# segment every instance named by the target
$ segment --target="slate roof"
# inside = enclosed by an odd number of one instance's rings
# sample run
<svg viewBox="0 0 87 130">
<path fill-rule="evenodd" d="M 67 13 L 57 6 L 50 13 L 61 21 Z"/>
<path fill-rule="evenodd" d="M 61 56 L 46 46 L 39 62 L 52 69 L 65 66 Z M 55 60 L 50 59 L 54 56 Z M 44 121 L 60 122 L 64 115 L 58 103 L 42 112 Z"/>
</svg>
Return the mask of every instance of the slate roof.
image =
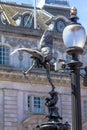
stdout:
<svg viewBox="0 0 87 130">
<path fill-rule="evenodd" d="M 20 5 L 13 3 L 0 2 L 0 9 L 3 11 L 4 19 L 8 21 L 7 22 L 11 25 L 16 26 L 16 23 L 14 19 L 12 18 L 18 13 L 20 13 L 21 14 L 27 11 L 30 12 L 32 12 L 34 15 L 34 7 L 27 5 Z M 46 21 L 48 21 L 52 16 L 52 15 L 44 10 L 37 8 L 36 15 L 37 13 L 37 24 L 43 29 L 47 28 L 49 26 L 46 25 Z"/>
</svg>

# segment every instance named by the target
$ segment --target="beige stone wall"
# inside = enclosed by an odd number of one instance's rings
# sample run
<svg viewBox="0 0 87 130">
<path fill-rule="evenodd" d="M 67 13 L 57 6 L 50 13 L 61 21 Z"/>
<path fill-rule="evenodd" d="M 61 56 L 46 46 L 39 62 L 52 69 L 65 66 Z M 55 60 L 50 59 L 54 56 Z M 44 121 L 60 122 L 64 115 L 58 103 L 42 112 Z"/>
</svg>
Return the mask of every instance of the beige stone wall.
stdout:
<svg viewBox="0 0 87 130">
<path fill-rule="evenodd" d="M 27 110 L 27 98 L 25 98 L 29 95 L 33 96 L 37 95 L 40 96 L 45 97 L 49 96 L 48 93 L 51 89 L 51 88 L 46 78 L 46 75 L 42 73 L 38 74 L 33 72 L 34 73 L 30 73 L 30 75 L 28 79 L 25 79 L 22 73 L 20 72 L 13 73 L 9 71 L 9 72 L 4 73 L 4 70 L 2 75 L 1 71 L 0 72 L 0 112 L 0 130 L 25 130 L 29 128 L 30 129 L 32 123 L 28 124 L 32 118 L 33 121 L 32 115 L 33 113 L 31 112 L 30 114 Z M 70 78 L 68 77 L 52 74 L 52 78 L 56 88 L 56 91 L 59 93 L 58 98 L 59 99 L 58 102 L 59 114 L 63 117 L 63 121 L 61 122 L 65 123 L 67 121 L 71 124 L 72 121 L 71 116 L 72 118 L 71 107 L 71 91 Z M 87 88 L 82 85 L 82 80 L 81 82 L 81 86 L 82 104 L 82 108 L 83 124 L 84 130 L 87 130 L 84 128 L 86 128 L 83 111 L 83 101 L 86 100 L 87 100 Z M 37 114 L 37 118 L 35 117 L 36 124 L 38 116 Z M 25 121 L 26 122 L 27 118 L 28 119 L 27 124 L 23 122 Z M 47 113 L 47 108 L 45 112 Z M 14 77 L 15 74 L 15 79 Z M 11 73 L 11 77 L 10 75 Z M 45 116 L 44 114 L 43 116 Z"/>
<path fill-rule="evenodd" d="M 3 72 L 3 76 L 1 73 L 0 80 L 0 97 L 1 95 L 0 104 L 0 112 L 2 116 L 0 116 L 0 129 L 2 126 L 2 130 L 21 130 L 23 127 L 23 130 L 24 130 L 23 121 L 30 117 L 31 120 L 33 112 L 29 113 L 26 108 L 27 108 L 27 104 L 26 100 L 27 95 L 36 96 L 48 97 L 49 96 L 48 93 L 51 89 L 51 87 L 48 82 L 45 74 L 38 74 L 37 76 L 37 73 L 31 73 L 30 77 L 29 79 L 25 79 L 21 73 L 18 74 L 17 72 L 15 75 L 15 79 L 14 77 L 14 73 L 13 76 L 10 76 L 10 72 L 8 73 L 7 71 L 6 76 Z M 66 89 L 66 87 L 69 81 L 66 80 L 66 85 L 65 87 L 61 87 L 61 81 L 63 84 L 63 81 L 60 76 L 57 76 L 57 78 L 54 74 L 52 77 L 56 87 L 56 91 L 60 92 L 59 93 L 59 100 L 58 102 L 59 112 L 61 116 L 64 116 L 63 122 L 67 121 L 66 120 L 66 116 L 68 120 L 67 114 L 70 107 L 66 107 L 69 106 L 68 101 L 68 97 L 67 96 L 68 92 L 70 93 L 70 90 Z M 65 108 L 66 108 L 66 113 L 65 115 L 65 111 L 62 109 Z M 6 82 L 6 77 L 8 77 L 7 80 Z M 45 112 L 47 113 L 47 108 Z M 37 123 L 37 119 L 35 117 L 36 121 Z M 63 96 L 65 93 L 65 97 Z M 65 104 L 65 100 L 67 100 L 66 102 Z M 3 77 L 4 75 L 4 79 Z M 19 78 L 17 78 L 18 76 Z M 58 78 L 58 82 L 57 80 Z M 70 94 L 69 95 L 70 98 Z M 19 76 L 20 74 L 20 77 Z M 17 79 L 17 82 L 16 80 Z M 38 119 L 38 116 L 37 117 Z"/>
<path fill-rule="evenodd" d="M 27 119 L 28 118 L 32 119 L 32 111 L 30 114 L 27 110 L 27 97 L 28 95 L 35 96 L 35 95 L 37 96 L 48 97 L 49 95 L 48 93 L 51 89 L 51 87 L 48 82 L 46 78 L 46 75 L 42 73 L 39 74 L 35 73 L 30 73 L 30 75 L 28 79 L 25 79 L 22 73 L 18 72 L 12 74 L 12 72 L 6 72 L 2 74 L 2 70 L 0 73 L 0 94 L 1 98 L 0 101 L 0 112 L 2 116 L 0 116 L 0 128 L 3 127 L 3 129 L 1 130 L 10 130 L 14 129 L 15 130 L 19 130 L 24 129 L 23 121 Z M 65 122 L 67 118 L 67 121 L 71 121 L 69 120 L 68 119 L 67 114 L 70 109 L 69 103 L 71 103 L 66 99 L 69 99 L 68 96 L 70 97 L 70 89 L 66 88 L 70 81 L 69 82 L 69 77 L 68 79 L 64 78 L 64 79 L 60 76 L 56 76 L 55 74 L 51 76 L 53 77 L 52 78 L 56 87 L 56 91 L 59 92 L 58 98 L 59 96 L 58 106 L 60 115 L 64 117 L 63 120 L 63 122 Z M 64 87 L 60 85 L 65 85 Z M 47 108 L 45 112 L 47 113 Z M 37 119 L 35 117 L 36 121 L 37 123 Z M 68 94 L 69 92 L 69 96 Z M 38 119 L 38 116 L 37 117 Z M 31 127 L 31 124 L 30 125 Z M 28 127 L 29 129 L 29 126 Z"/>
</svg>

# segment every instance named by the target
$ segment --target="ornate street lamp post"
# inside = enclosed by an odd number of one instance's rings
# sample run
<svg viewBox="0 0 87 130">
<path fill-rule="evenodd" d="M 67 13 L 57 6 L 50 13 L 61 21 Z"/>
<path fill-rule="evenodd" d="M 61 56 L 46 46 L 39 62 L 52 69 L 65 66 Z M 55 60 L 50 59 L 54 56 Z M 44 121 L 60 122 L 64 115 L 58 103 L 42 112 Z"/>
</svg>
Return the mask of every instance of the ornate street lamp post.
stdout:
<svg viewBox="0 0 87 130">
<path fill-rule="evenodd" d="M 81 24 L 77 23 L 77 19 L 78 19 L 76 15 L 77 13 L 77 11 L 75 7 L 74 6 L 71 10 L 71 24 L 66 27 L 63 32 L 63 37 L 64 43 L 67 48 L 66 53 L 67 51 L 67 54 L 72 56 L 72 59 L 70 63 L 68 63 L 69 68 L 70 66 L 71 74 L 71 81 L 72 97 L 72 130 L 82 130 L 82 125 L 81 110 L 81 106 L 80 85 L 80 67 L 82 66 L 82 62 L 79 61 L 78 56 L 79 54 L 80 56 L 83 52 L 83 48 L 86 40 L 86 35 L 85 30 Z"/>
</svg>

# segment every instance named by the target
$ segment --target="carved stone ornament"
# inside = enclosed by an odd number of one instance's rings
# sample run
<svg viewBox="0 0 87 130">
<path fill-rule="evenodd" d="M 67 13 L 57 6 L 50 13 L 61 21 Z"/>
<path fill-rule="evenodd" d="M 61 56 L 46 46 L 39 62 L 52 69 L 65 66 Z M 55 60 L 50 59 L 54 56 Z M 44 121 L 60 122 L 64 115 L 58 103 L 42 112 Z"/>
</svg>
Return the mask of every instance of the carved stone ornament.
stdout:
<svg viewBox="0 0 87 130">
<path fill-rule="evenodd" d="M 33 47 L 37 48 L 38 44 L 38 41 L 36 39 L 35 41 L 33 40 L 25 39 L 17 38 L 5 37 L 5 42 L 9 44 L 9 45 L 13 47 L 18 47 L 16 46 L 21 45 L 27 48 L 35 48 Z"/>
</svg>

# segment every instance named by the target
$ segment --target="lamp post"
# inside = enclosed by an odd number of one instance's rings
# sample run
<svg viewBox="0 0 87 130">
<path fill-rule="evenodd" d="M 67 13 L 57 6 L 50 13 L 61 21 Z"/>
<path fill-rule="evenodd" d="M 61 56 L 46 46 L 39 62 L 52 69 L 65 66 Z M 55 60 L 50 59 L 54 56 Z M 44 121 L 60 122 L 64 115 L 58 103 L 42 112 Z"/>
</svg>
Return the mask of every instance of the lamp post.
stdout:
<svg viewBox="0 0 87 130">
<path fill-rule="evenodd" d="M 81 104 L 80 87 L 80 67 L 82 66 L 82 62 L 79 61 L 78 56 L 83 53 L 83 49 L 86 39 L 86 35 L 85 30 L 81 24 L 77 23 L 77 19 L 78 19 L 76 15 L 77 13 L 77 11 L 75 7 L 74 6 L 71 10 L 71 16 L 70 21 L 71 19 L 71 24 L 66 27 L 63 32 L 63 37 L 64 43 L 67 48 L 66 53 L 67 51 L 67 54 L 72 56 L 72 59 L 70 63 L 68 63 L 69 68 L 70 66 L 71 74 L 71 87 L 72 93 L 71 91 L 72 97 L 72 130 L 82 130 L 82 126 L 81 109 Z"/>
</svg>

